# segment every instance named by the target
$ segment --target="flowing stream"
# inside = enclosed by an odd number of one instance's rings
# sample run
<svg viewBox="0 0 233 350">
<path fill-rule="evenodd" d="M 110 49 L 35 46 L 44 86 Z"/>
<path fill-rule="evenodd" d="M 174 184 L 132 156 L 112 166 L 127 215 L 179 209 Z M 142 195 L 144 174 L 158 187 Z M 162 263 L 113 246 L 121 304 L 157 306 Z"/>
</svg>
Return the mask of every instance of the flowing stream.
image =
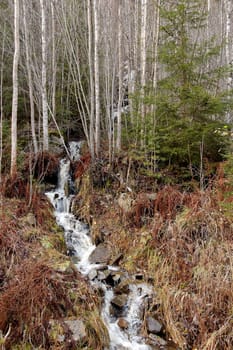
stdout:
<svg viewBox="0 0 233 350">
<path fill-rule="evenodd" d="M 104 291 L 104 300 L 101 315 L 104 322 L 108 330 L 110 339 L 110 346 L 108 350 L 149 350 L 153 348 L 146 344 L 140 333 L 142 325 L 142 316 L 145 304 L 152 292 L 151 287 L 144 283 L 135 283 L 129 285 L 129 293 L 121 315 L 127 323 L 127 327 L 124 330 L 118 326 L 119 317 L 111 313 L 111 302 L 114 297 L 113 287 L 108 285 L 105 281 L 101 281 L 96 277 L 91 283 L 95 284 Z M 60 167 L 58 184 L 56 190 L 45 193 L 54 207 L 54 211 L 57 223 L 63 227 L 68 250 L 77 257 L 78 261 L 76 265 L 80 272 L 85 275 L 90 275 L 91 272 L 102 268 L 101 264 L 90 264 L 89 257 L 96 247 L 92 242 L 88 226 L 75 218 L 71 211 L 73 195 L 69 195 L 69 188 L 73 187 L 72 179 L 70 173 L 70 161 L 68 157 L 60 160 Z M 75 142 L 69 143 L 70 158 L 73 160 L 78 160 L 80 156 L 80 149 L 81 143 Z M 119 269 L 117 266 L 107 266 L 108 271 L 115 271 Z"/>
</svg>

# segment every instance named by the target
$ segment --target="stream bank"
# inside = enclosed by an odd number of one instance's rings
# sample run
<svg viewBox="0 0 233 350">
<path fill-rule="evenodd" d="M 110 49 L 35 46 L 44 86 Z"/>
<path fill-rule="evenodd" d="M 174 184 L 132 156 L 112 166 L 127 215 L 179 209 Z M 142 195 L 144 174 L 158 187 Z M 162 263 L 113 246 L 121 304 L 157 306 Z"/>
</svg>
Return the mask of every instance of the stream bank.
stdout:
<svg viewBox="0 0 233 350">
<path fill-rule="evenodd" d="M 71 210 L 72 206 L 73 194 L 68 195 L 73 186 L 70 170 L 71 166 L 71 160 L 79 162 L 79 150 L 80 144 L 69 144 L 70 158 L 65 158 L 60 161 L 59 181 L 56 189 L 45 193 L 53 205 L 57 222 L 63 228 L 68 250 L 73 259 L 77 268 L 84 276 L 88 276 L 92 285 L 103 293 L 103 297 L 102 318 L 108 330 L 110 341 L 109 347 L 106 343 L 104 349 L 117 350 L 120 348 L 127 350 L 136 350 L 167 349 L 167 342 L 161 337 L 163 326 L 156 320 L 152 317 L 146 317 L 145 329 L 150 333 L 150 337 L 143 337 L 143 330 L 144 316 L 152 297 L 152 288 L 142 280 L 142 276 L 131 276 L 125 271 L 119 268 L 118 263 L 121 258 L 120 255 L 113 257 L 110 245 L 100 244 L 96 247 L 92 242 L 88 228 L 80 220 L 76 219 Z M 112 260 L 113 265 L 110 265 L 110 260 Z M 83 167 L 83 160 L 80 161 Z"/>
</svg>

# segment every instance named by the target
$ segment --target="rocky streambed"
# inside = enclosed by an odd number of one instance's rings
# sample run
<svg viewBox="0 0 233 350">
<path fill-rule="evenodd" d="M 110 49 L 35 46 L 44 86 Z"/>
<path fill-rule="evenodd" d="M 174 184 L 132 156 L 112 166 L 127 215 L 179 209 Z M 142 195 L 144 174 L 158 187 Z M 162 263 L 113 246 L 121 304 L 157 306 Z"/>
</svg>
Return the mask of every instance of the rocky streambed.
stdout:
<svg viewBox="0 0 233 350">
<path fill-rule="evenodd" d="M 109 350 L 132 350 L 171 349 L 165 337 L 165 331 L 162 323 L 151 315 L 148 311 L 154 297 L 154 292 L 152 286 L 145 281 L 143 274 L 130 275 L 118 266 L 119 262 L 122 257 L 121 253 L 113 257 L 111 248 L 108 244 L 102 243 L 96 246 L 92 242 L 88 226 L 80 221 L 72 214 L 71 205 L 73 196 L 68 194 L 67 188 L 72 184 L 72 179 L 70 173 L 70 159 L 63 159 L 60 163 L 59 179 L 57 189 L 46 193 L 54 207 L 54 211 L 56 218 L 58 224 L 63 227 L 67 246 L 67 250 L 75 265 L 82 274 L 88 278 L 93 288 L 97 289 L 102 295 L 103 299 L 101 315 L 104 322 L 108 330 L 110 340 Z M 80 152 L 80 143 L 72 143 L 70 146 L 71 159 L 78 159 Z"/>
</svg>

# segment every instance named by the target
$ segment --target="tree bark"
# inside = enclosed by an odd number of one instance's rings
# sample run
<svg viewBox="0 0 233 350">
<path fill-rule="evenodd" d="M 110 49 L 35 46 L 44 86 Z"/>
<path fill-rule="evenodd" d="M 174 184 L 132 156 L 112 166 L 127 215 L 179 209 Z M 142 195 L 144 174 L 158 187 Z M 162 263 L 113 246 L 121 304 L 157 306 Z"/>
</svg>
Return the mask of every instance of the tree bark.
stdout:
<svg viewBox="0 0 233 350">
<path fill-rule="evenodd" d="M 19 29 L 19 0 L 14 0 L 14 42 L 15 48 L 14 48 L 13 71 L 13 85 L 12 108 L 11 131 L 11 167 L 10 171 L 12 177 L 15 175 L 17 171 L 17 121 L 18 99 L 18 70 L 20 50 Z"/>
<path fill-rule="evenodd" d="M 117 151 L 120 151 L 121 147 L 121 126 L 122 102 L 122 97 L 123 81 L 122 77 L 123 73 L 122 70 L 123 66 L 122 59 L 122 25 L 121 21 L 122 21 L 121 15 L 122 11 L 122 5 L 121 0 L 120 0 L 118 6 L 118 73 L 119 77 L 118 82 L 118 97 L 117 118 L 117 134 L 116 147 Z"/>
<path fill-rule="evenodd" d="M 144 99 L 145 93 L 144 91 L 146 83 L 146 39 L 147 19 L 147 0 L 141 0 L 141 34 L 140 45 L 141 43 L 140 52 L 140 61 L 141 77 L 140 81 L 141 85 L 141 106 L 140 110 L 141 116 L 141 146 L 143 146 L 144 142 L 145 114 L 145 110 Z"/>
<path fill-rule="evenodd" d="M 41 71 L 42 77 L 42 106 L 43 134 L 43 149 L 44 151 L 48 150 L 49 146 L 48 129 L 48 112 L 47 91 L 47 71 L 46 67 L 47 55 L 47 45 L 46 40 L 47 36 L 46 29 L 45 5 L 45 0 L 40 0 L 41 12 L 41 41 L 42 47 L 41 45 L 42 51 L 42 73 Z"/>
<path fill-rule="evenodd" d="M 93 71 L 92 48 L 92 20 L 92 11 L 91 0 L 88 0 L 87 7 L 88 27 L 88 57 L 89 67 L 90 95 L 90 132 L 89 130 L 90 136 L 90 148 L 92 159 L 94 158 L 94 110 L 95 100 L 94 85 L 93 76 L 94 78 Z"/>
<path fill-rule="evenodd" d="M 97 156 L 99 155 L 100 141 L 100 95 L 99 74 L 99 17 L 98 19 L 99 0 L 93 0 L 94 10 L 94 66 L 95 88 L 95 151 Z"/>
<path fill-rule="evenodd" d="M 26 61 L 27 72 L 28 84 L 29 91 L 30 109 L 31 130 L 34 152 L 37 153 L 38 151 L 38 145 L 36 136 L 35 117 L 34 97 L 33 96 L 33 83 L 32 78 L 31 63 L 29 47 L 30 47 L 29 36 L 28 28 L 27 23 L 27 13 L 25 0 L 23 0 L 23 19 L 24 25 L 25 41 Z"/>
</svg>

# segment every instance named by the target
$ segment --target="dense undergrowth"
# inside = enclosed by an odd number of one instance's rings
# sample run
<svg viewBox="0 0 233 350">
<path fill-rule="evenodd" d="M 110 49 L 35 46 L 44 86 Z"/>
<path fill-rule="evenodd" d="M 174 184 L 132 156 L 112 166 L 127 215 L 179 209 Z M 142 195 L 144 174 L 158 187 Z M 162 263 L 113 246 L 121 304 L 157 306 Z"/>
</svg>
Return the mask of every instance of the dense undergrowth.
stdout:
<svg viewBox="0 0 233 350">
<path fill-rule="evenodd" d="M 55 173 L 53 167 L 59 161 L 48 155 L 43 156 L 45 168 L 37 165 L 43 161 L 40 155 L 34 161 L 35 176 L 33 182 L 28 182 L 29 176 L 26 165 L 23 172 L 12 178 L 6 176 L 2 178 L 0 209 L 0 309 L 0 350 L 55 349 L 102 349 L 104 344 L 108 344 L 108 336 L 105 328 L 99 316 L 100 300 L 98 293 L 91 288 L 88 283 L 77 271 L 70 258 L 66 256 L 66 250 L 62 230 L 57 225 L 53 216 L 53 210 L 41 190 L 38 179 Z M 74 341 L 70 330 L 64 322 L 77 319 L 83 320 L 85 326 L 86 336 L 78 342 Z"/>
<path fill-rule="evenodd" d="M 230 350 L 233 346 L 233 333 L 232 329 L 233 315 L 232 311 L 233 297 L 233 187 L 229 170 L 227 176 L 223 170 L 229 168 L 229 162 L 219 166 L 219 172 L 204 190 L 195 189 L 191 191 L 185 191 L 183 186 L 163 186 L 154 193 L 138 186 L 138 191 L 127 192 L 127 187 L 109 188 L 95 188 L 89 199 L 91 206 L 91 214 L 94 218 L 92 231 L 96 241 L 101 241 L 107 237 L 115 253 L 123 253 L 124 257 L 121 262 L 122 266 L 133 273 L 142 272 L 147 280 L 152 281 L 156 295 L 150 309 L 156 317 L 163 321 L 168 336 L 177 344 L 179 349 L 190 350 Z M 124 206 L 121 201 L 123 197 Z"/>
<path fill-rule="evenodd" d="M 159 185 L 150 178 L 136 176 L 136 168 L 124 158 L 119 158 L 119 165 L 108 166 L 106 159 L 91 165 L 89 154 L 82 157 L 80 162 L 73 164 L 73 173 L 76 179 L 76 186 L 79 190 L 74 203 L 75 213 L 91 224 L 93 239 L 96 243 L 108 240 L 114 255 L 122 252 L 121 266 L 132 273 L 142 273 L 146 281 L 153 284 L 155 293 L 153 301 L 149 306 L 149 312 L 162 322 L 166 330 L 167 338 L 172 339 L 181 350 L 232 350 L 233 338 L 232 324 L 233 286 L 233 185 L 231 177 L 231 165 L 229 161 L 221 164 L 217 175 L 209 181 L 205 189 L 200 190 L 195 184 L 187 189 L 186 185 L 177 186 Z M 108 341 L 108 336 L 99 316 L 100 299 L 97 292 L 92 290 L 65 255 L 66 250 L 61 231 L 54 222 L 51 208 L 46 199 L 40 192 L 37 181 L 44 176 L 44 167 L 36 172 L 34 183 L 29 182 L 24 174 L 18 175 L 13 179 L 6 177 L 2 180 L 0 218 L 1 222 L 0 239 L 0 324 L 2 349 L 28 349 L 32 347 L 40 349 L 102 349 Z M 56 338 L 65 319 L 81 318 L 85 322 L 87 333 L 85 341 L 79 345 L 73 343 L 68 330 L 64 331 L 66 340 L 61 343 Z M 55 332 L 51 325 L 55 319 L 56 325 Z M 51 164 L 57 164 L 52 157 Z"/>
</svg>

